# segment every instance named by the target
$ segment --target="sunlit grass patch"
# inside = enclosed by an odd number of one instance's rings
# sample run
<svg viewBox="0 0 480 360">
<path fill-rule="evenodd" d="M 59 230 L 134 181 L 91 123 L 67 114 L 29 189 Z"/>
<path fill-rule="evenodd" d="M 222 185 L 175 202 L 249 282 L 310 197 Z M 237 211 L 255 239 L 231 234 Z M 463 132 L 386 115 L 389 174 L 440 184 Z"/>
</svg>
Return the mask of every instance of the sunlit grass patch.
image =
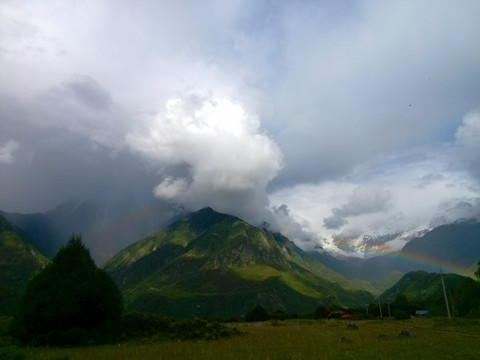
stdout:
<svg viewBox="0 0 480 360">
<path fill-rule="evenodd" d="M 283 272 L 282 275 L 281 279 L 291 288 L 303 295 L 309 296 L 315 298 L 321 298 L 322 296 L 323 295 L 313 288 L 306 285 L 304 281 L 294 274 L 289 273 L 287 272 Z"/>
<path fill-rule="evenodd" d="M 268 278 L 272 277 L 276 277 L 280 276 L 280 272 L 272 267 L 266 265 L 256 264 L 252 264 L 247 266 L 235 266 L 231 268 L 233 272 L 243 279 L 247 280 L 256 281 L 262 281 Z"/>
</svg>

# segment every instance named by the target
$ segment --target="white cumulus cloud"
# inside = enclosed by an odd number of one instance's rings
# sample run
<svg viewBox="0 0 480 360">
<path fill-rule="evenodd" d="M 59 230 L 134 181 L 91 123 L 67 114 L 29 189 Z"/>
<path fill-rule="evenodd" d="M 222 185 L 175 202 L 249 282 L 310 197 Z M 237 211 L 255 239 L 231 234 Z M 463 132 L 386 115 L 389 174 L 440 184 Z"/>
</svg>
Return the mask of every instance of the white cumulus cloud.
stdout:
<svg viewBox="0 0 480 360">
<path fill-rule="evenodd" d="M 188 188 L 188 181 L 184 178 L 180 178 L 166 177 L 162 182 L 155 187 L 154 192 L 155 196 L 169 200 L 177 198 L 182 196 Z"/>
<path fill-rule="evenodd" d="M 154 192 L 156 196 L 166 199 L 171 199 L 190 209 L 209 205 L 221 211 L 229 212 L 252 220 L 264 210 L 267 204 L 266 187 L 282 168 L 282 155 L 280 149 L 261 129 L 258 117 L 249 113 L 238 103 L 225 97 L 200 95 L 192 95 L 167 101 L 165 108 L 155 118 L 145 119 L 144 129 L 127 134 L 127 141 L 129 146 L 149 159 L 154 161 L 160 166 L 183 166 L 189 175 L 176 178 L 169 175 L 157 186 Z"/>
<path fill-rule="evenodd" d="M 390 239 L 404 239 L 423 230 L 461 219 L 480 217 L 480 188 L 476 180 L 467 172 L 450 170 L 442 163 L 431 161 L 416 161 L 411 163 L 397 164 L 381 172 L 373 172 L 367 167 L 355 170 L 352 174 L 337 181 L 297 185 L 291 188 L 284 188 L 272 193 L 270 197 L 273 208 L 286 204 L 290 210 L 290 215 L 312 232 L 317 234 L 321 245 L 326 248 L 335 249 L 338 241 L 349 244 L 353 247 L 361 243 L 366 236 L 373 238 L 392 235 Z M 291 230 L 286 226 L 283 230 L 286 234 L 295 233 L 295 229 Z M 404 242 L 398 241 L 391 246 L 400 246 Z"/>
</svg>

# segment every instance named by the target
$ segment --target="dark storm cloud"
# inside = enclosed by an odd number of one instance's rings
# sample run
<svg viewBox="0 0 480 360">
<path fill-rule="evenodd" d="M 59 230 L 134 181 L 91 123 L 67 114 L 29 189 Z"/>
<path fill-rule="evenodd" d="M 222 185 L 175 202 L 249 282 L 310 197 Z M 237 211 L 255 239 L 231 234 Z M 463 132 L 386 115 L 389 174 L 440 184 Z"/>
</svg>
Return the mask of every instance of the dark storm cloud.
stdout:
<svg viewBox="0 0 480 360">
<path fill-rule="evenodd" d="M 148 165 L 128 152 L 122 151 L 122 138 L 110 124 L 121 123 L 121 113 L 118 118 L 114 116 L 119 110 L 113 110 L 108 115 L 93 116 L 90 108 L 85 109 L 83 102 L 79 105 L 74 94 L 68 91 L 68 83 L 50 89 L 33 99 L 19 99 L 15 97 L 0 96 L 0 154 L 1 177 L 0 181 L 1 207 L 4 211 L 28 212 L 49 210 L 62 202 L 82 197 L 111 199 L 117 196 L 128 197 L 151 197 L 151 189 L 156 183 L 157 175 Z"/>
<path fill-rule="evenodd" d="M 127 153 L 114 153 L 109 149 L 92 146 L 90 139 L 78 134 L 66 132 L 61 129 L 34 127 L 28 127 L 21 131 L 14 132 L 16 141 L 22 144 L 15 155 L 15 161 L 7 165 L 3 164 L 1 172 L 0 190 L 2 194 L 1 199 L 1 207 L 3 211 L 31 212 L 48 210 L 65 201 L 84 198 L 112 200 L 118 197 L 125 198 L 151 198 L 151 189 L 156 185 L 157 175 L 151 171 L 137 158 Z"/>
</svg>

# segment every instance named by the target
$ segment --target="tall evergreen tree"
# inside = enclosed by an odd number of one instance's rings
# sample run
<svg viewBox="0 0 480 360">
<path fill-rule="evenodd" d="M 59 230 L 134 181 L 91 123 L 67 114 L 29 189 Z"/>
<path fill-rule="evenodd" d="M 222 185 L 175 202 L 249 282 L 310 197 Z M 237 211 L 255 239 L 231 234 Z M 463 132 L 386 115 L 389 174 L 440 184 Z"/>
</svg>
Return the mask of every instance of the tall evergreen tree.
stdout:
<svg viewBox="0 0 480 360">
<path fill-rule="evenodd" d="M 13 323 L 12 333 L 25 343 L 59 345 L 77 345 L 92 342 L 97 343 L 105 341 L 118 326 L 123 309 L 121 293 L 111 277 L 104 271 L 97 268 L 88 250 L 81 241 L 81 237 L 72 235 L 66 246 L 60 249 L 50 265 L 30 281 L 20 304 L 19 311 Z"/>
</svg>

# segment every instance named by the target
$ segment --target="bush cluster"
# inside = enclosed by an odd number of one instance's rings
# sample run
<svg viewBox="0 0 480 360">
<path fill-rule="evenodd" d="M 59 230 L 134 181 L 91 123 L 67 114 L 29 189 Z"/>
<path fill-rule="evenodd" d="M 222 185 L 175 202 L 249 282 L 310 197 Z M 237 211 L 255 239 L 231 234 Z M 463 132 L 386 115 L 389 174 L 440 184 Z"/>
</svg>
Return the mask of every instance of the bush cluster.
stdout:
<svg viewBox="0 0 480 360">
<path fill-rule="evenodd" d="M 236 333 L 235 329 L 231 330 L 218 322 L 210 322 L 204 319 L 187 319 L 185 320 L 177 321 L 171 324 L 169 336 L 174 339 L 186 340 L 191 339 L 213 340 L 228 337 Z"/>
<path fill-rule="evenodd" d="M 237 330 L 228 328 L 217 321 L 211 321 L 199 318 L 180 320 L 174 320 L 153 314 L 135 313 L 125 313 L 123 324 L 123 339 L 156 337 L 157 338 L 168 338 L 178 340 L 200 339 L 207 340 L 211 340 L 228 337 L 235 334 Z"/>
<path fill-rule="evenodd" d="M 258 304 L 246 314 L 245 320 L 248 322 L 265 321 L 271 318 L 270 314 L 260 305 Z"/>
<path fill-rule="evenodd" d="M 123 338 L 134 338 L 147 337 L 158 334 L 168 333 L 173 320 L 154 314 L 148 314 L 136 312 L 129 313 L 126 313 L 123 318 Z"/>
<path fill-rule="evenodd" d="M 401 309 L 395 309 L 393 313 L 393 316 L 395 320 L 405 320 L 410 318 L 410 316 L 409 312 Z"/>
</svg>

